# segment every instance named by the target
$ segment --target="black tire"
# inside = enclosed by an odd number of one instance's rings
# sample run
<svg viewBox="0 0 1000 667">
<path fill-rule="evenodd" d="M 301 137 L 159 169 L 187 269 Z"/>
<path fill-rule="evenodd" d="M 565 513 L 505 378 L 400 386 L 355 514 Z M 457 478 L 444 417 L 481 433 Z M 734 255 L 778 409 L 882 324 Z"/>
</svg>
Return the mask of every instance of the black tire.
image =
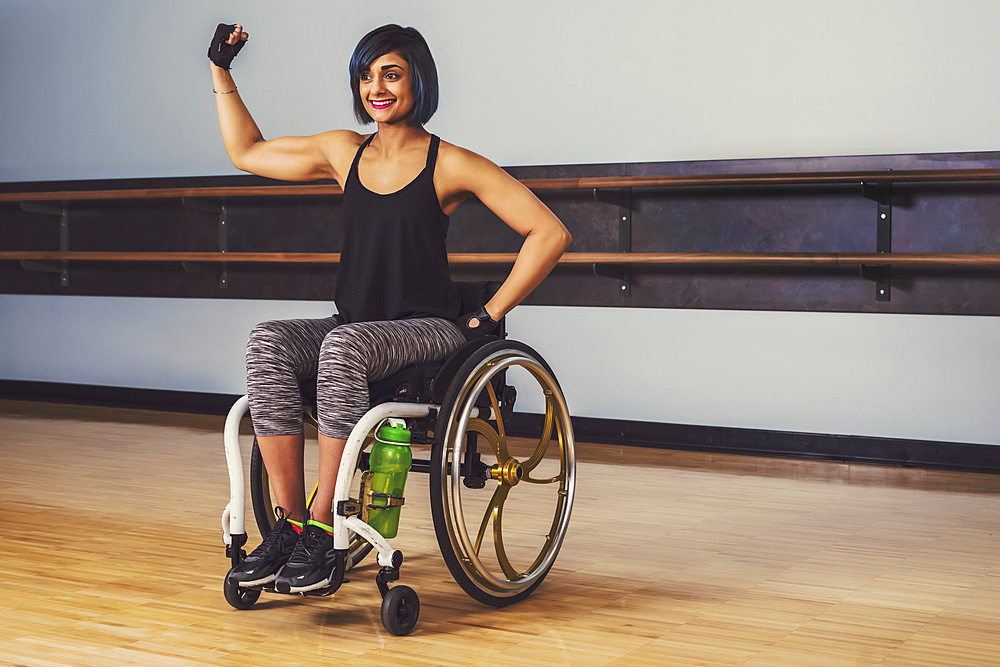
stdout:
<svg viewBox="0 0 1000 667">
<path fill-rule="evenodd" d="M 419 598 L 413 589 L 403 584 L 389 589 L 382 601 L 381 608 L 381 619 L 384 627 L 394 635 L 401 636 L 409 634 L 415 627 L 418 620 L 420 608 Z"/>
<path fill-rule="evenodd" d="M 226 601 L 233 607 L 240 610 L 245 610 L 250 608 L 256 603 L 260 596 L 261 592 L 260 588 L 249 588 L 241 587 L 236 583 L 231 581 L 228 572 L 224 582 L 224 593 Z"/>
<path fill-rule="evenodd" d="M 464 362 L 446 391 L 436 423 L 430 470 L 431 509 L 436 536 L 443 557 L 454 579 L 471 597 L 485 604 L 501 607 L 524 599 L 539 586 L 553 564 L 567 530 L 575 487 L 575 459 L 572 426 L 563 395 L 548 365 L 532 348 L 520 342 L 500 340 L 481 347 Z M 491 388 L 499 404 L 501 378 L 518 368 L 536 381 L 546 409 L 537 438 L 507 438 L 503 421 L 510 413 L 508 406 L 494 405 L 494 421 L 470 417 L 478 399 Z M 453 462 L 460 459 L 467 433 L 475 433 L 490 444 L 493 452 L 480 448 L 485 463 L 488 455 L 495 455 L 496 463 L 484 489 L 465 488 Z M 503 514 L 512 504 L 517 505 L 522 495 L 530 500 L 525 511 L 514 509 L 515 521 L 524 521 L 526 526 L 504 529 Z M 533 500 L 540 494 L 554 499 L 555 507 L 551 515 Z M 486 528 L 492 523 L 493 546 L 484 543 Z M 553 442 L 558 442 L 558 457 L 546 457 Z M 557 464 L 559 473 L 547 478 L 543 471 Z M 469 526 L 480 525 L 474 542 L 470 535 Z M 480 509 L 466 509 L 478 504 Z"/>
<path fill-rule="evenodd" d="M 276 520 L 273 504 L 271 498 L 267 474 L 259 448 L 257 438 L 254 437 L 251 454 L 250 469 L 250 485 L 251 501 L 255 519 L 262 539 L 269 534 Z"/>
<path fill-rule="evenodd" d="M 268 478 L 256 437 L 253 442 L 250 465 L 250 486 L 251 500 L 255 519 L 262 539 L 268 535 L 276 522 L 276 517 L 270 492 Z M 346 564 L 348 570 L 362 561 L 372 550 L 372 545 L 359 537 L 355 537 L 350 544 Z"/>
</svg>

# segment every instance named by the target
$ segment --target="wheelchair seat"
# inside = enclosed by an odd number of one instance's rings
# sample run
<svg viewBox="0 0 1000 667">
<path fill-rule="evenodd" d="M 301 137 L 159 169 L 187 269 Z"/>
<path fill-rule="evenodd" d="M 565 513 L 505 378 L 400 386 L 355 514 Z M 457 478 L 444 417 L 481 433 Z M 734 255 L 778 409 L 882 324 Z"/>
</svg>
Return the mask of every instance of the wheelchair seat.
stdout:
<svg viewBox="0 0 1000 667">
<path fill-rule="evenodd" d="M 373 406 L 391 401 L 403 401 L 441 403 L 448 386 L 463 363 L 477 350 L 489 343 L 506 338 L 505 318 L 502 318 L 493 334 L 469 341 L 441 362 L 410 365 L 386 377 L 369 383 L 369 404 Z M 456 282 L 460 297 L 462 313 L 472 312 L 485 305 L 501 286 L 500 281 Z M 316 377 L 299 381 L 300 394 L 304 406 L 315 414 L 316 398 Z M 479 401 L 479 407 L 489 406 L 488 397 L 484 394 Z M 494 389 L 501 390 L 496 384 Z"/>
</svg>

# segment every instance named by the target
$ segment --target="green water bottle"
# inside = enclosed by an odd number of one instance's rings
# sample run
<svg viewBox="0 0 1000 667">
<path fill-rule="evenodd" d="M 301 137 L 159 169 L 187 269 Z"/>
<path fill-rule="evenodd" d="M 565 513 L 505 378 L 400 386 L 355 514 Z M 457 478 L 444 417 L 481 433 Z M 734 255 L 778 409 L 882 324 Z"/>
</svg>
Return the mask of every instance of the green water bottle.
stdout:
<svg viewBox="0 0 1000 667">
<path fill-rule="evenodd" d="M 389 423 L 379 428 L 376 433 L 376 440 L 370 452 L 369 467 L 372 473 L 371 486 L 373 496 L 371 504 L 375 507 L 387 506 L 389 502 L 388 498 L 375 496 L 374 494 L 385 494 L 397 498 L 402 498 L 407 474 L 412 462 L 412 453 L 410 447 L 410 431 L 405 428 L 405 423 L 400 420 L 390 419 Z M 391 538 L 397 536 L 401 507 L 397 506 L 384 509 L 369 509 L 368 523 L 384 537 Z"/>
</svg>

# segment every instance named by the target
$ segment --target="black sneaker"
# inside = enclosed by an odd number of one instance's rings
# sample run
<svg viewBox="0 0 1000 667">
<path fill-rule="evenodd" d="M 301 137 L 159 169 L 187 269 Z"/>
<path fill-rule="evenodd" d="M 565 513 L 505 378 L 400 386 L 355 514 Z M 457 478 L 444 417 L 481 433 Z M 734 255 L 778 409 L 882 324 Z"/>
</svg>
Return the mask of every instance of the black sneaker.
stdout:
<svg viewBox="0 0 1000 667">
<path fill-rule="evenodd" d="M 333 579 L 336 561 L 333 538 L 327 531 L 312 523 L 307 523 L 290 557 L 278 573 L 275 582 L 275 589 L 281 593 L 305 593 L 330 586 Z"/>
<path fill-rule="evenodd" d="M 294 550 L 299 536 L 285 515 L 283 508 L 276 508 L 279 519 L 266 538 L 238 565 L 231 570 L 228 577 L 242 587 L 252 587 L 259 586 L 272 582 L 278 572 L 289 559 Z"/>
</svg>

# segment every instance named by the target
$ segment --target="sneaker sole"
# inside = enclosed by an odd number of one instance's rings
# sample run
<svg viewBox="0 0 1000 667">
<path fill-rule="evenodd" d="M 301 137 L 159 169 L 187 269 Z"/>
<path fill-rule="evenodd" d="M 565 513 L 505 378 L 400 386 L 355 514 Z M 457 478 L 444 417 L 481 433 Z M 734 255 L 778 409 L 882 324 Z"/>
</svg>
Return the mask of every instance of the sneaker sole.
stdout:
<svg viewBox="0 0 1000 667">
<path fill-rule="evenodd" d="M 275 573 L 271 575 L 261 579 L 249 581 L 242 581 L 238 582 L 238 587 L 256 587 L 264 585 L 269 583 L 275 580 L 276 577 Z"/>
<path fill-rule="evenodd" d="M 286 582 L 275 582 L 275 590 L 280 593 L 295 594 L 305 593 L 324 588 L 330 587 L 332 580 L 332 575 L 318 582 L 304 586 L 292 586 Z"/>
</svg>

